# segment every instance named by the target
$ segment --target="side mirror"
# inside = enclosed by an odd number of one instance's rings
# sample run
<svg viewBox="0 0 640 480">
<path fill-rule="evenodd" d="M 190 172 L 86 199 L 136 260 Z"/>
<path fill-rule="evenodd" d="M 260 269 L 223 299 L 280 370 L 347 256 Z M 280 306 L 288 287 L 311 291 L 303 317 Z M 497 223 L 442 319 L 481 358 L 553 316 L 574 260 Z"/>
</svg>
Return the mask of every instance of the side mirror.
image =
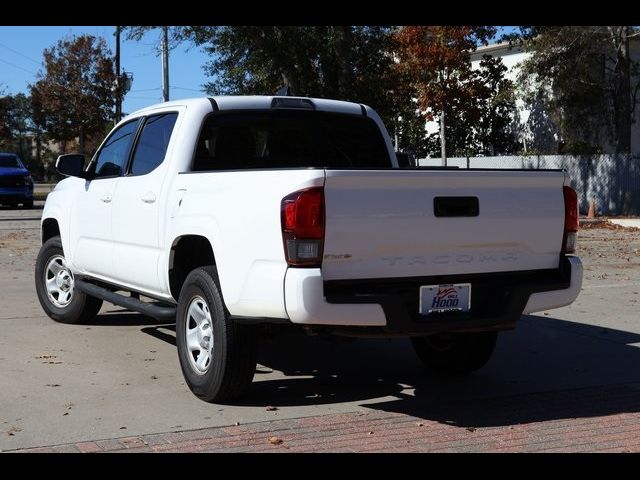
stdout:
<svg viewBox="0 0 640 480">
<path fill-rule="evenodd" d="M 65 155 L 60 155 L 56 162 L 56 170 L 61 174 L 67 176 L 74 176 L 76 177 L 85 178 L 84 166 L 85 162 L 85 156 L 78 154 L 67 154 Z"/>
</svg>

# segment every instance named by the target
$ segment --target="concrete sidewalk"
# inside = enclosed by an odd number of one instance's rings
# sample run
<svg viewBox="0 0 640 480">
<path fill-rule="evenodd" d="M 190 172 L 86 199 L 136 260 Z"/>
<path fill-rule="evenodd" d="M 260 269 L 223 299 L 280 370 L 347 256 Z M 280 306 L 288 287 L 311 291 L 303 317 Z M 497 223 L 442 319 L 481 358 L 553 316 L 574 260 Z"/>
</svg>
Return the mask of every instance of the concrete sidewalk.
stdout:
<svg viewBox="0 0 640 480">
<path fill-rule="evenodd" d="M 129 437 L 125 437 L 23 450 L 17 451 L 46 453 L 67 452 L 351 452 L 640 452 L 640 384 L 622 384 L 603 387 L 597 387 L 467 402 L 458 401 L 444 407 L 416 402 L 409 410 L 404 405 L 403 412 L 394 412 L 392 408 L 292 419 Z M 601 407 L 605 400 L 609 408 L 604 411 Z"/>
<path fill-rule="evenodd" d="M 640 228 L 640 219 L 618 219 L 612 218 L 608 220 L 611 222 L 611 223 L 625 227 Z"/>
</svg>

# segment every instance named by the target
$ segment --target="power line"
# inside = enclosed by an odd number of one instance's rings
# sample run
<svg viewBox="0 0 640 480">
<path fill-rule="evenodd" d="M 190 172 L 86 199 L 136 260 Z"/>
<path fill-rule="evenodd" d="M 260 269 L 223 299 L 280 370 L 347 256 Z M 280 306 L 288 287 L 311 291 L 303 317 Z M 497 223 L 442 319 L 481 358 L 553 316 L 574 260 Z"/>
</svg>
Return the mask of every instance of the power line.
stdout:
<svg viewBox="0 0 640 480">
<path fill-rule="evenodd" d="M 0 42 L 0 46 L 24 58 L 40 66 L 41 62 L 35 60 L 26 55 L 22 54 L 21 52 L 17 51 L 10 47 L 1 43 Z"/>
<path fill-rule="evenodd" d="M 161 100 L 161 97 L 155 97 L 137 96 L 131 96 L 127 97 L 128 100 L 132 99 L 136 99 L 153 100 Z"/>
<path fill-rule="evenodd" d="M 130 92 L 134 93 L 135 92 L 145 92 L 152 91 L 161 90 L 161 87 L 155 87 L 157 88 L 141 89 L 131 90 Z"/>
<path fill-rule="evenodd" d="M 36 73 L 14 64 L 8 61 L 1 59 L 0 58 L 0 62 L 2 62 L 15 68 L 17 68 L 33 75 L 36 75 Z"/>
<path fill-rule="evenodd" d="M 181 87 L 175 86 L 170 87 L 174 89 L 192 91 L 201 93 L 204 92 L 204 89 L 196 89 Z"/>
</svg>

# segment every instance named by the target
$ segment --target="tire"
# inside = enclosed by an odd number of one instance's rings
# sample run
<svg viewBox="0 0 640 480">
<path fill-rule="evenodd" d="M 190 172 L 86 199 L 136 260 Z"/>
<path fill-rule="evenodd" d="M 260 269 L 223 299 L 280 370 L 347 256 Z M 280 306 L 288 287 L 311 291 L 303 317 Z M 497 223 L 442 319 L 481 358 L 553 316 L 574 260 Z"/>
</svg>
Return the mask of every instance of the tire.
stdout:
<svg viewBox="0 0 640 480">
<path fill-rule="evenodd" d="M 73 324 L 88 322 L 97 315 L 102 305 L 102 300 L 95 298 L 73 289 L 73 276 L 64 263 L 64 255 L 60 238 L 56 236 L 46 241 L 41 248 L 37 258 L 35 270 L 35 283 L 37 295 L 42 308 L 49 317 L 58 322 Z M 46 279 L 55 280 L 51 287 L 58 292 L 49 293 Z M 61 270 L 63 284 L 56 283 L 58 275 L 53 274 L 57 269 Z M 69 298 L 65 297 L 67 292 L 70 292 Z M 59 269 L 60 265 L 64 268 Z"/>
<path fill-rule="evenodd" d="M 497 332 L 492 332 L 436 334 L 422 337 L 412 337 L 413 348 L 419 358 L 427 368 L 443 375 L 461 375 L 468 374 L 481 368 L 489 361 L 496 345 L 497 337 Z"/>
<path fill-rule="evenodd" d="M 30 200 L 23 202 L 23 208 L 26 209 L 32 209 L 34 205 L 34 202 L 32 198 L 31 200 Z"/>
<path fill-rule="evenodd" d="M 232 320 L 223 302 L 216 268 L 211 266 L 194 269 L 187 277 L 180 292 L 176 318 L 176 337 L 178 354 L 181 368 L 187 384 L 193 393 L 203 401 L 221 403 L 238 398 L 246 392 L 252 381 L 256 366 L 256 340 L 255 329 L 250 326 L 238 324 Z"/>
</svg>

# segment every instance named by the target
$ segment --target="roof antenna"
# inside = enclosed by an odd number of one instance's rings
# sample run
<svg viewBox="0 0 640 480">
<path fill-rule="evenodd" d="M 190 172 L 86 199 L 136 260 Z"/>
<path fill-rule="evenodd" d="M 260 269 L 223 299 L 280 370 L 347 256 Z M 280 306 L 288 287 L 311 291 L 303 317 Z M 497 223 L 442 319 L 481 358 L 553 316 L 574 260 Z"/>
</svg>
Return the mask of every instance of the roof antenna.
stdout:
<svg viewBox="0 0 640 480">
<path fill-rule="evenodd" d="M 277 96 L 293 96 L 293 93 L 289 85 L 285 85 L 281 87 L 281 88 L 277 90 L 276 95 Z"/>
</svg>

